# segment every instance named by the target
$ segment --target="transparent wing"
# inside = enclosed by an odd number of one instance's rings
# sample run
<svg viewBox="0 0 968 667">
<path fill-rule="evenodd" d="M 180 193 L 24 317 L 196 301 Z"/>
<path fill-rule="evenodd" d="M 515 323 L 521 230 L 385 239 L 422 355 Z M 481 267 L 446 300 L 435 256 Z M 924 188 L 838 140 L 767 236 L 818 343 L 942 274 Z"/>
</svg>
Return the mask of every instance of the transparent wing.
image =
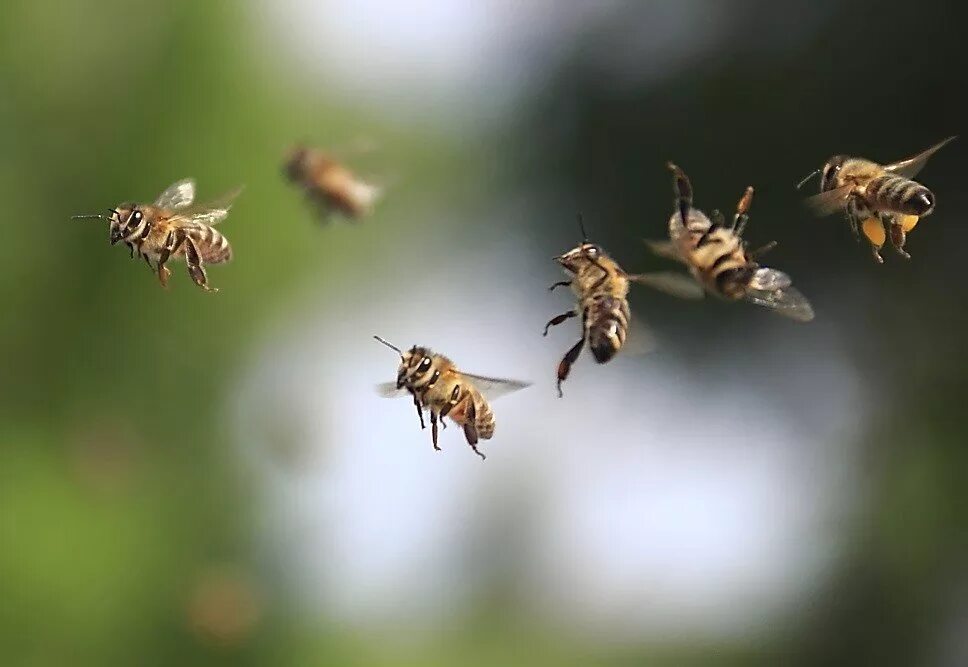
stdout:
<svg viewBox="0 0 968 667">
<path fill-rule="evenodd" d="M 228 214 L 234 201 L 242 191 L 242 186 L 230 191 L 215 200 L 179 211 L 179 217 L 191 223 L 213 226 L 221 222 Z"/>
<path fill-rule="evenodd" d="M 814 312 L 808 300 L 794 288 L 788 287 L 771 291 L 760 291 L 752 290 L 748 291 L 745 298 L 752 303 L 769 308 L 782 315 L 804 322 L 814 319 Z"/>
<path fill-rule="evenodd" d="M 658 346 L 657 339 L 650 326 L 646 324 L 643 320 L 633 314 L 629 324 L 627 336 L 624 344 L 619 354 L 625 356 L 641 357 L 655 352 Z"/>
<path fill-rule="evenodd" d="M 467 373 L 461 373 L 462 376 L 467 379 L 480 391 L 483 396 L 489 400 L 493 400 L 499 397 L 525 388 L 531 385 L 531 383 L 507 379 L 479 376 Z"/>
<path fill-rule="evenodd" d="M 375 385 L 375 389 L 377 394 L 385 398 L 394 398 L 406 396 L 410 393 L 406 389 L 400 388 L 398 389 L 395 382 L 386 382 Z"/>
<path fill-rule="evenodd" d="M 843 210 L 846 204 L 847 198 L 853 186 L 849 184 L 839 188 L 820 193 L 804 200 L 804 205 L 816 215 L 822 217 Z"/>
<path fill-rule="evenodd" d="M 704 295 L 704 289 L 690 275 L 677 272 L 654 272 L 644 274 L 630 275 L 629 280 L 647 286 L 675 297 L 686 299 L 701 299 Z"/>
<path fill-rule="evenodd" d="M 174 183 L 161 193 L 155 202 L 155 206 L 162 208 L 173 210 L 181 209 L 191 205 L 194 200 L 196 187 L 194 179 L 184 179 Z"/>
<path fill-rule="evenodd" d="M 676 245 L 672 241 L 664 240 L 659 241 L 646 239 L 644 242 L 653 254 L 663 258 L 681 262 L 682 258 Z"/>
<path fill-rule="evenodd" d="M 910 158 L 893 163 L 884 167 L 887 170 L 896 173 L 907 178 L 914 178 L 925 165 L 931 156 L 943 147 L 958 137 L 951 136 L 938 143 L 924 151 Z"/>
<path fill-rule="evenodd" d="M 754 273 L 749 286 L 752 289 L 760 291 L 772 291 L 791 287 L 792 281 L 788 275 L 778 270 L 767 268 L 760 268 Z"/>
</svg>

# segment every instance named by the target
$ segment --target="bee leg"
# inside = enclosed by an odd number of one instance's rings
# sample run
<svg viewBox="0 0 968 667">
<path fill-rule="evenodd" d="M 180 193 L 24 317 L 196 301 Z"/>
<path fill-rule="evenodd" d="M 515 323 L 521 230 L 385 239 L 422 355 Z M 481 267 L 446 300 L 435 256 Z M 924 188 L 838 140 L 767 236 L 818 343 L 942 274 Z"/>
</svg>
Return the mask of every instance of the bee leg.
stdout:
<svg viewBox="0 0 968 667">
<path fill-rule="evenodd" d="M 430 418 L 431 422 L 432 438 L 433 446 L 435 450 L 440 451 L 440 447 L 438 445 L 438 422 L 436 413 L 432 410 L 430 410 Z"/>
<path fill-rule="evenodd" d="M 159 280 L 163 287 L 167 287 L 171 272 L 167 267 L 166 264 L 172 253 L 178 249 L 186 237 L 182 235 L 177 240 L 174 231 L 170 231 L 160 252 L 157 262 L 157 271 Z M 151 266 L 150 261 L 145 254 L 145 261 Z"/>
<path fill-rule="evenodd" d="M 203 266 L 201 258 L 196 245 L 192 239 L 184 236 L 184 242 L 186 245 L 186 259 L 189 273 L 196 285 L 209 292 L 218 292 L 217 288 L 210 287 L 207 280 L 207 276 Z"/>
<path fill-rule="evenodd" d="M 892 220 L 890 227 L 890 234 L 891 242 L 898 254 L 907 259 L 911 258 L 910 254 L 903 249 L 906 242 L 906 232 L 903 227 L 899 222 Z"/>
<path fill-rule="evenodd" d="M 467 412 L 466 419 L 463 430 L 468 444 L 476 454 L 484 460 L 486 459 L 486 456 L 478 450 L 477 445 L 479 438 L 476 426 L 476 405 L 472 402 Z"/>
<path fill-rule="evenodd" d="M 586 339 L 583 336 L 564 356 L 559 364 L 557 371 L 557 386 L 559 398 L 563 397 L 561 386 L 562 382 L 567 378 L 570 372 L 571 366 L 575 361 L 579 355 Z"/>
<path fill-rule="evenodd" d="M 550 288 L 549 286 L 549 291 L 553 291 L 555 288 L 560 287 L 564 287 L 569 286 L 571 285 L 571 281 L 561 281 L 554 283 Z"/>
<path fill-rule="evenodd" d="M 422 411 L 422 407 L 418 398 L 416 394 L 413 394 L 414 405 L 415 405 L 422 429 L 425 429 L 426 427 L 424 420 Z"/>
<path fill-rule="evenodd" d="M 547 336 L 550 327 L 558 325 L 571 318 L 577 316 L 577 312 L 572 310 L 557 316 L 551 319 L 546 325 L 544 331 L 543 336 Z"/>
<path fill-rule="evenodd" d="M 870 242 L 874 259 L 877 263 L 882 264 L 883 260 L 880 254 L 880 250 L 886 239 L 886 234 L 883 221 L 878 216 L 873 216 L 864 220 L 862 224 L 862 229 L 865 236 Z"/>
</svg>

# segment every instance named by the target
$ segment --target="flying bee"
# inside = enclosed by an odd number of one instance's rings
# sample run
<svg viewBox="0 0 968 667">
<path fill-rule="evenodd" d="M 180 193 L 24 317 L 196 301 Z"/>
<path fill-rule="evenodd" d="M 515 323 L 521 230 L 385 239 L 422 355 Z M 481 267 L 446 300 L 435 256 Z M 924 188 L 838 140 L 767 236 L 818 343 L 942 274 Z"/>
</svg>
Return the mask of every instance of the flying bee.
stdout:
<svg viewBox="0 0 968 667">
<path fill-rule="evenodd" d="M 889 229 L 891 242 L 898 254 L 907 259 L 911 257 L 904 249 L 907 235 L 921 219 L 933 213 L 936 201 L 934 194 L 926 187 L 913 180 L 934 153 L 957 137 L 949 137 L 915 156 L 883 166 L 868 159 L 839 155 L 830 158 L 821 169 L 816 170 L 800 182 L 798 189 L 816 175 L 821 175 L 820 193 L 807 199 L 805 203 L 816 215 L 825 216 L 838 211 L 843 211 L 854 234 L 858 238 L 858 222 L 871 245 L 875 261 L 883 263 L 880 251 L 886 240 L 885 226 Z"/>
<path fill-rule="evenodd" d="M 579 224 L 583 239 L 580 245 L 555 258 L 571 279 L 555 283 L 549 289 L 570 286 L 577 298 L 577 307 L 553 318 L 546 324 L 543 335 L 547 336 L 550 328 L 580 315 L 582 319 L 582 337 L 565 354 L 557 367 L 557 386 L 559 397 L 563 396 L 560 384 L 569 376 L 571 368 L 587 342 L 596 361 L 601 365 L 610 361 L 625 345 L 630 328 L 631 314 L 627 298 L 630 282 L 637 282 L 682 298 L 701 298 L 702 290 L 690 277 L 680 274 L 661 272 L 645 274 L 629 274 L 599 246 L 589 242 L 580 216 Z"/>
<path fill-rule="evenodd" d="M 382 189 L 378 186 L 364 181 L 335 159 L 321 151 L 297 145 L 289 153 L 284 166 L 284 172 L 290 180 L 304 189 L 308 198 L 317 204 L 324 218 L 333 213 L 339 213 L 351 219 L 356 220 L 368 215 L 382 194 Z"/>
<path fill-rule="evenodd" d="M 406 352 L 375 335 L 376 340 L 396 351 L 401 358 L 396 381 L 377 385 L 378 392 L 385 397 L 394 397 L 408 394 L 412 396 L 422 428 L 426 428 L 422 408 L 427 408 L 430 414 L 433 448 L 438 451 L 438 421 L 442 428 L 446 428 L 445 418 L 449 417 L 454 423 L 462 427 L 467 442 L 476 454 L 484 459 L 485 455 L 477 449 L 477 442 L 492 438 L 495 427 L 495 419 L 488 400 L 527 387 L 530 383 L 478 376 L 460 371 L 451 360 L 424 347 L 413 346 Z"/>
<path fill-rule="evenodd" d="M 189 178 L 175 183 L 158 196 L 153 204 L 123 203 L 108 211 L 109 215 L 99 214 L 73 216 L 74 219 L 97 218 L 109 221 L 111 246 L 123 241 L 128 246 L 132 259 L 137 252 L 157 275 L 162 286 L 166 288 L 171 272 L 166 265 L 171 258 L 186 260 L 189 276 L 198 286 L 207 291 L 218 291 L 209 285 L 204 265 L 228 262 L 232 257 L 231 247 L 226 237 L 213 227 L 226 218 L 235 199 L 242 190 L 238 188 L 207 204 L 194 206 L 195 182 Z"/>
<path fill-rule="evenodd" d="M 723 215 L 715 210 L 709 218 L 701 211 L 692 207 L 693 193 L 691 184 L 685 173 L 676 165 L 669 163 L 668 167 L 673 172 L 676 209 L 669 221 L 670 242 L 648 242 L 655 253 L 684 263 L 696 281 L 707 291 L 728 300 L 745 300 L 771 309 L 785 316 L 802 321 L 813 320 L 814 313 L 807 299 L 793 287 L 789 276 L 777 270 L 759 266 L 755 258 L 776 246 L 774 242 L 754 251 L 749 251 L 742 236 L 748 221 L 748 211 L 752 202 L 753 188 L 748 187 L 739 201 L 731 224 L 727 225 Z"/>
</svg>

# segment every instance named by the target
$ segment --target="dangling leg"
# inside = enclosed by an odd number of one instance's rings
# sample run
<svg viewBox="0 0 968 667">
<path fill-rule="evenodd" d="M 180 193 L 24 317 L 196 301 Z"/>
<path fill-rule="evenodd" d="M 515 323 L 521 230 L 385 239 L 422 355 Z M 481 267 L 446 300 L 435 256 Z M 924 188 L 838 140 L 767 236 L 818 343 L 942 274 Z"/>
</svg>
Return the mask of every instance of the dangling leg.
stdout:
<svg viewBox="0 0 968 667">
<path fill-rule="evenodd" d="M 562 382 L 568 377 L 572 365 L 580 354 L 585 341 L 584 335 L 565 355 L 559 364 L 557 371 L 557 386 L 559 398 L 563 397 L 561 386 Z"/>
<path fill-rule="evenodd" d="M 435 450 L 440 451 L 440 447 L 438 445 L 438 422 L 436 413 L 431 408 L 430 413 L 430 417 L 432 434 L 432 438 L 433 446 Z"/>
<path fill-rule="evenodd" d="M 169 233 L 159 255 L 157 266 L 157 271 L 159 280 L 163 287 L 167 287 L 168 282 L 171 272 L 167 267 L 166 263 L 170 257 L 180 246 L 184 241 L 186 237 L 183 235 L 176 235 L 174 229 Z M 145 255 L 146 262 L 151 263 Z"/>
<path fill-rule="evenodd" d="M 674 175 L 674 190 L 676 197 L 675 205 L 681 216 L 681 222 L 684 228 L 688 228 L 689 211 L 692 209 L 693 194 L 692 187 L 687 175 L 675 164 L 669 162 L 667 165 Z"/>
<path fill-rule="evenodd" d="M 557 316 L 551 319 L 546 325 L 544 331 L 543 336 L 547 336 L 550 327 L 558 325 L 569 319 L 577 316 L 577 312 L 573 310 Z"/>
<path fill-rule="evenodd" d="M 183 237 L 186 247 L 186 251 L 185 255 L 188 266 L 188 271 L 196 285 L 209 292 L 217 292 L 219 288 L 213 288 L 208 285 L 207 276 L 197 247 L 192 239 L 186 235 Z"/>
<path fill-rule="evenodd" d="M 550 288 L 549 286 L 549 291 L 553 291 L 555 288 L 560 287 L 566 287 L 571 285 L 571 281 L 562 281 L 554 283 Z"/>
<path fill-rule="evenodd" d="M 905 226 L 906 218 L 914 217 L 916 225 L 917 216 L 899 216 L 891 220 L 890 225 L 890 237 L 894 248 L 901 256 L 907 259 L 912 257 L 904 249 L 907 231 L 915 225 Z"/>
<path fill-rule="evenodd" d="M 863 221 L 862 228 L 864 234 L 871 244 L 873 256 L 877 263 L 882 264 L 883 260 L 880 254 L 880 250 L 886 239 L 886 234 L 883 221 L 878 216 L 871 216 Z"/>
<path fill-rule="evenodd" d="M 465 436 L 469 445 L 476 454 L 484 460 L 486 459 L 486 456 L 478 450 L 477 445 L 479 436 L 476 427 L 476 407 L 472 402 L 466 414 L 466 420 L 464 424 L 464 430 Z"/>
<path fill-rule="evenodd" d="M 422 430 L 426 428 L 422 412 L 422 407 L 420 402 L 415 392 L 413 395 L 413 399 L 421 425 Z"/>
</svg>

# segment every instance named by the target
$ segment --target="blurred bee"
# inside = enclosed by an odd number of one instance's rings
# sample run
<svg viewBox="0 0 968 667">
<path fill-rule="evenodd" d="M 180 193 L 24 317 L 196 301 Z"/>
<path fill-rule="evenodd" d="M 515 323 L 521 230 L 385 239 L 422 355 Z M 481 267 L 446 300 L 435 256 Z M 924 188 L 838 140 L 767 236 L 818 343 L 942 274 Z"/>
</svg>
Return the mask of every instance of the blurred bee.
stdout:
<svg viewBox="0 0 968 667">
<path fill-rule="evenodd" d="M 438 422 L 446 429 L 444 418 L 448 417 L 456 424 L 462 427 L 468 444 L 483 459 L 487 457 L 477 449 L 478 440 L 488 440 L 494 435 L 495 419 L 488 400 L 527 387 L 530 383 L 478 376 L 461 372 L 451 360 L 424 347 L 415 346 L 405 352 L 381 338 L 373 336 L 377 340 L 400 354 L 401 360 L 396 381 L 377 385 L 378 392 L 385 397 L 394 397 L 408 394 L 412 396 L 422 428 L 426 428 L 423 416 L 423 408 L 429 409 L 434 449 L 439 451 L 438 440 Z"/>
<path fill-rule="evenodd" d="M 720 211 L 714 211 L 710 219 L 701 211 L 692 207 L 693 193 L 690 181 L 684 172 L 670 162 L 668 166 L 673 173 L 677 208 L 669 220 L 670 242 L 648 242 L 655 253 L 684 263 L 696 281 L 709 292 L 728 300 L 746 300 L 797 320 L 808 321 L 814 318 L 812 307 L 804 296 L 791 286 L 792 281 L 785 273 L 758 265 L 754 258 L 775 247 L 775 241 L 755 251 L 748 251 L 742 235 L 748 220 L 747 214 L 753 197 L 753 187 L 748 187 L 738 203 L 736 212 L 731 224 L 727 225 Z"/>
<path fill-rule="evenodd" d="M 92 218 L 107 219 L 110 227 L 110 241 L 112 245 L 123 242 L 128 246 L 132 259 L 137 252 L 157 274 L 162 286 L 166 287 L 171 273 L 166 264 L 172 258 L 185 259 L 191 279 L 205 291 L 218 291 L 209 285 L 204 265 L 224 263 L 232 259 L 232 252 L 228 239 L 213 227 L 226 217 L 241 188 L 231 191 L 214 202 L 203 205 L 192 205 L 195 197 L 195 182 L 189 178 L 174 183 L 159 196 L 153 204 L 122 203 L 113 209 L 108 209 L 109 217 L 99 214 L 73 216 L 74 219 Z"/>
<path fill-rule="evenodd" d="M 560 361 L 557 371 L 557 386 L 559 397 L 563 396 L 560 384 L 568 377 L 571 367 L 587 342 L 596 361 L 600 364 L 608 363 L 622 348 L 628 337 L 631 315 L 627 298 L 630 282 L 641 283 L 682 298 L 700 298 L 703 290 L 687 276 L 673 273 L 627 274 L 617 262 L 607 255 L 600 246 L 589 243 L 580 217 L 579 224 L 583 239 L 580 245 L 554 258 L 572 278 L 552 284 L 549 290 L 570 285 L 577 298 L 577 307 L 553 318 L 546 324 L 543 335 L 547 336 L 549 328 L 581 314 L 582 320 L 582 336 Z"/>
<path fill-rule="evenodd" d="M 351 219 L 356 220 L 368 215 L 382 194 L 382 189 L 375 185 L 365 182 L 343 165 L 328 155 L 320 151 L 302 146 L 296 146 L 290 151 L 284 166 L 284 172 L 290 180 L 303 188 L 309 198 L 317 204 L 324 218 L 334 213 L 339 213 Z"/>
<path fill-rule="evenodd" d="M 886 241 L 885 225 L 889 229 L 891 242 L 898 254 L 909 259 L 910 255 L 904 249 L 907 235 L 922 218 L 931 214 L 935 206 L 935 196 L 928 188 L 913 180 L 932 155 L 957 137 L 949 137 L 916 156 L 883 166 L 868 159 L 840 155 L 830 158 L 821 169 L 816 170 L 800 182 L 798 189 L 816 175 L 821 175 L 820 193 L 807 199 L 805 203 L 816 215 L 825 216 L 838 211 L 844 212 L 854 234 L 858 238 L 858 222 L 871 245 L 874 258 L 878 263 L 884 263 L 879 251 Z"/>
</svg>

